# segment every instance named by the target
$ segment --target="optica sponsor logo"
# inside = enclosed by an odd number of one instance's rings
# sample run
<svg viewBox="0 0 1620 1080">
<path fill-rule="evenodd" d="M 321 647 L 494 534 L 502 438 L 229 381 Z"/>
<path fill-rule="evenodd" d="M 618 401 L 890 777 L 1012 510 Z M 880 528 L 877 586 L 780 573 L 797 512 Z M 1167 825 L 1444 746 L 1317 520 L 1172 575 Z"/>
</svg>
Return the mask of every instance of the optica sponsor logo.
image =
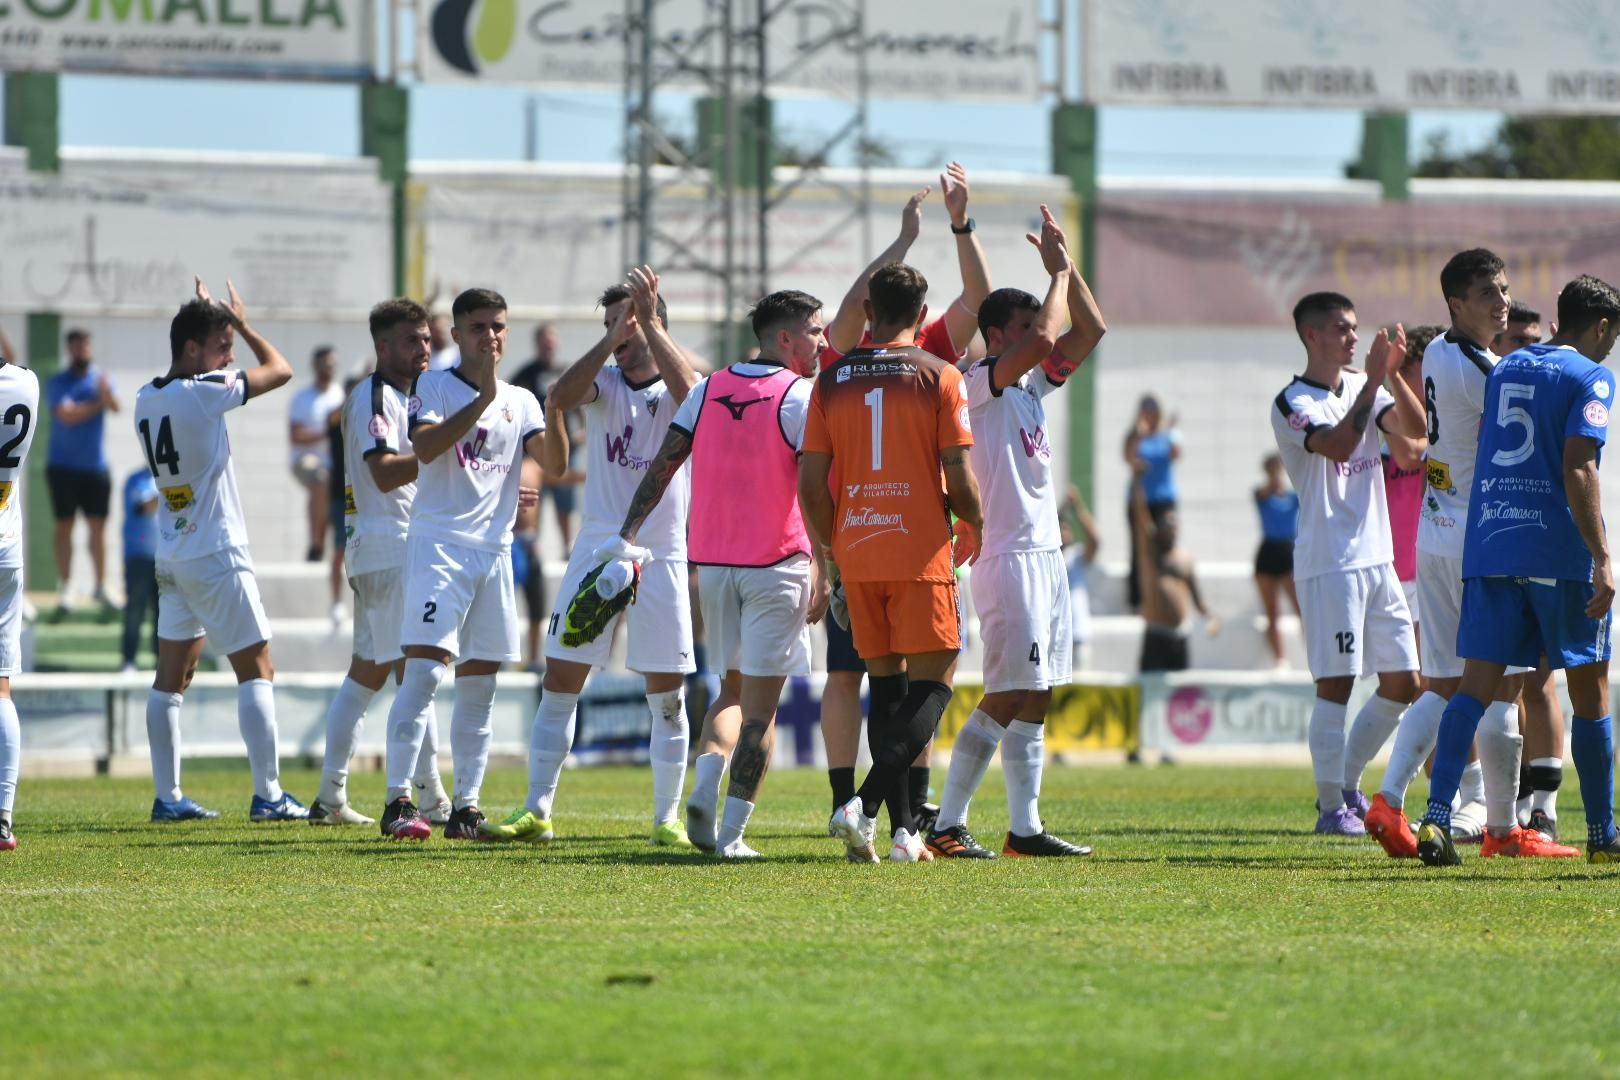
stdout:
<svg viewBox="0 0 1620 1080">
<path fill-rule="evenodd" d="M 506 57 L 514 42 L 517 28 L 517 0 L 441 0 L 431 16 L 431 34 L 434 45 L 446 63 L 468 74 L 477 74 L 481 66 L 497 63 Z"/>
<path fill-rule="evenodd" d="M 1215 703 L 1201 686 L 1182 686 L 1172 692 L 1166 706 L 1166 721 L 1168 730 L 1179 741 L 1186 744 L 1195 744 L 1203 741 L 1214 724 Z"/>
</svg>

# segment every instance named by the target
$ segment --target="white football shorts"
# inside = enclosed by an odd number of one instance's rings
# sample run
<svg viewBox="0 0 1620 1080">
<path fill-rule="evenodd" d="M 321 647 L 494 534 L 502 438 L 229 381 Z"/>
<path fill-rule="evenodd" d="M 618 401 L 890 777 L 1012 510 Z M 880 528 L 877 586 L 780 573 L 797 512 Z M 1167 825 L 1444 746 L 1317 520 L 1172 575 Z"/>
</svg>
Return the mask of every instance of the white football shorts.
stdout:
<svg viewBox="0 0 1620 1080">
<path fill-rule="evenodd" d="M 1044 691 L 1071 682 L 1073 654 L 1072 612 L 1066 565 L 1059 550 L 983 556 L 974 563 L 970 581 L 982 639 L 985 691 L 992 693 L 1020 690 Z"/>
<path fill-rule="evenodd" d="M 494 551 L 413 535 L 408 539 L 399 646 L 429 646 L 447 651 L 455 660 L 514 661 L 521 658 L 517 606 L 510 550 Z"/>
<path fill-rule="evenodd" d="M 698 568 L 699 596 L 707 648 L 715 669 L 755 676 L 809 675 L 810 653 L 807 618 L 810 598 L 810 564 L 808 558 L 798 558 L 769 567 L 702 566 Z"/>
<path fill-rule="evenodd" d="M 1423 617 L 1418 625 L 1423 674 L 1431 678 L 1461 678 L 1465 662 L 1457 653 L 1463 590 L 1461 558 L 1420 551 L 1418 555 L 1418 595 Z M 1504 672 L 1508 675 L 1523 674 L 1533 668 L 1509 666 Z"/>
<path fill-rule="evenodd" d="M 0 567 L 0 677 L 10 678 L 16 675 L 22 666 L 21 634 L 23 623 L 22 615 L 23 601 L 23 566 L 10 567 Z"/>
<path fill-rule="evenodd" d="M 401 637 L 404 605 L 404 567 L 397 567 L 360 574 L 349 579 L 354 596 L 353 655 L 372 664 L 390 663 L 402 657 Z"/>
<path fill-rule="evenodd" d="M 628 626 L 626 667 L 637 673 L 692 673 L 695 669 L 687 562 L 655 558 L 643 566 L 636 600 L 619 616 Z M 577 539 L 564 576 L 554 597 L 554 609 L 547 622 L 546 657 L 604 668 L 609 660 L 616 623 L 608 625 L 594 642 L 575 648 L 562 644 L 566 610 L 584 578 L 598 565 L 592 556 L 598 542 L 585 538 Z"/>
<path fill-rule="evenodd" d="M 1403 590 L 1391 563 L 1317 575 L 1297 583 L 1309 669 L 1314 679 L 1418 670 L 1418 654 L 1412 625 Z"/>
<path fill-rule="evenodd" d="M 158 637 L 163 640 L 190 641 L 206 634 L 216 649 L 227 656 L 271 638 L 270 624 L 263 608 L 250 557 L 245 547 L 233 546 L 205 555 L 173 562 L 158 559 L 155 570 L 159 593 L 158 614 Z"/>
</svg>

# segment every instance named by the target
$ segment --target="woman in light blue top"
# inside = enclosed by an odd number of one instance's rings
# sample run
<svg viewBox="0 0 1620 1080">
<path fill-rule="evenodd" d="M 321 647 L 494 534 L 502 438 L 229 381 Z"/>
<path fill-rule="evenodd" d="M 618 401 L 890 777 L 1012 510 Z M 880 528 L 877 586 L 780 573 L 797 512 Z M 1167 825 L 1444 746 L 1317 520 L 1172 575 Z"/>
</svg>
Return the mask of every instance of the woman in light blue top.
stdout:
<svg viewBox="0 0 1620 1080">
<path fill-rule="evenodd" d="M 1279 613 L 1279 592 L 1285 590 L 1297 614 L 1299 609 L 1293 573 L 1293 555 L 1300 501 L 1297 493 L 1287 487 L 1281 457 L 1270 453 L 1263 461 L 1267 481 L 1254 491 L 1254 501 L 1261 521 L 1262 539 L 1255 559 L 1255 579 L 1266 618 L 1266 639 L 1276 666 L 1284 666 L 1286 661 L 1277 621 Z"/>
</svg>

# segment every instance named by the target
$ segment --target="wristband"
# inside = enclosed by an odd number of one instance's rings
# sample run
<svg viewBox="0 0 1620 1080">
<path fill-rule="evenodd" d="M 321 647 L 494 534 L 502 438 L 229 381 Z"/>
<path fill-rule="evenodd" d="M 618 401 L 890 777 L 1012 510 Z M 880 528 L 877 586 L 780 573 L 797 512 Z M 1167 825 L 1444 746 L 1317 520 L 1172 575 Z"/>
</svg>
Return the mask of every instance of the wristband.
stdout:
<svg viewBox="0 0 1620 1080">
<path fill-rule="evenodd" d="M 959 227 L 954 224 L 950 226 L 952 233 L 956 235 L 967 235 L 975 232 L 976 224 L 974 218 L 968 218 L 963 226 Z"/>
<path fill-rule="evenodd" d="M 1054 350 L 1042 362 L 1041 367 L 1047 378 L 1055 384 L 1063 384 L 1076 369 L 1078 365 L 1072 363 L 1058 350 Z"/>
</svg>

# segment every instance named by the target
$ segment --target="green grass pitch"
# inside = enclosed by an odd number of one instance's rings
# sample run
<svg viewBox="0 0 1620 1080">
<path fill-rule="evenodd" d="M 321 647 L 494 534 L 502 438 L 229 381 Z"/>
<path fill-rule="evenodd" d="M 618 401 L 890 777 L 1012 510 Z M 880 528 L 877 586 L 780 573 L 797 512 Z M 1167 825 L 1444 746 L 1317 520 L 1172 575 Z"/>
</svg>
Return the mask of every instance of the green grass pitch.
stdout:
<svg viewBox="0 0 1620 1080">
<path fill-rule="evenodd" d="M 219 823 L 148 825 L 150 786 L 137 780 L 24 780 L 19 793 L 19 852 L 0 857 L 0 1075 L 257 1075 L 265 1077 L 571 1075 L 1419 1076 L 1620 1076 L 1620 1029 L 1613 1020 L 1620 955 L 1620 873 L 1579 860 L 1486 861 L 1464 848 L 1465 866 L 1447 873 L 1386 859 L 1372 842 L 1312 837 L 1311 780 L 1304 769 L 1049 767 L 1043 808 L 1050 829 L 1097 846 L 1092 860 L 849 866 L 825 831 L 826 780 L 812 769 L 771 775 L 749 837 L 771 860 L 738 866 L 648 848 L 644 839 L 651 780 L 643 769 L 573 770 L 563 776 L 555 843 L 547 847 L 385 843 L 374 830 L 249 825 L 246 769 L 191 770 L 187 793 L 228 812 Z M 974 810 L 980 838 L 998 848 L 1006 820 L 1000 773 L 991 772 Z M 486 782 L 486 810 L 497 815 L 522 799 L 522 770 L 499 769 Z M 1559 807 L 1566 834 L 1584 831 L 1573 774 Z M 357 805 L 376 814 L 382 782 L 374 773 L 354 778 Z M 312 798 L 316 776 L 293 771 L 288 788 Z"/>
</svg>

